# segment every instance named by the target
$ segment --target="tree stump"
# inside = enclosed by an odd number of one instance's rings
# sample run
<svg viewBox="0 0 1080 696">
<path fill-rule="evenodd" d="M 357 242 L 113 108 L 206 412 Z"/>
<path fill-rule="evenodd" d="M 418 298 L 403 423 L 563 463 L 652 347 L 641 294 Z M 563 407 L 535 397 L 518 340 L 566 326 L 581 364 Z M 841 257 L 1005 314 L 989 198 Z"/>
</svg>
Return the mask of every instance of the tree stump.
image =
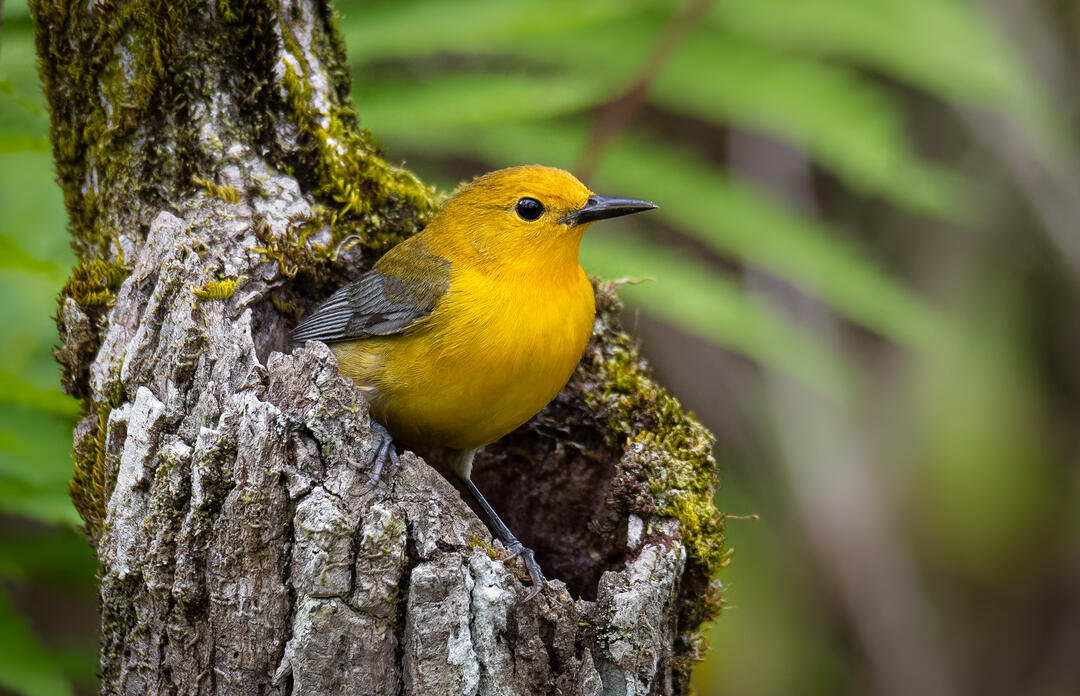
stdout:
<svg viewBox="0 0 1080 696">
<path fill-rule="evenodd" d="M 51 110 L 51 140 L 79 262 L 62 294 L 57 317 L 64 388 L 84 403 L 85 415 L 75 430 L 72 494 L 101 563 L 101 692 L 111 694 L 685 694 L 691 666 L 702 650 L 699 626 L 719 610 L 719 585 L 711 580 L 723 562 L 722 518 L 711 504 L 715 474 L 711 436 L 652 380 L 633 343 L 619 327 L 615 286 L 597 284 L 598 321 L 585 358 L 565 391 L 535 419 L 478 457 L 474 478 L 525 543 L 533 548 L 551 583 L 527 603 L 528 579 L 518 558 L 511 561 L 439 468 L 438 453 L 404 454 L 401 466 L 374 486 L 363 467 L 372 446 L 367 405 L 322 343 L 291 347 L 287 333 L 300 314 L 431 218 L 434 194 L 410 173 L 385 163 L 354 119 L 343 50 L 330 7 L 311 0 L 49 2 L 33 2 L 41 71 Z"/>
</svg>

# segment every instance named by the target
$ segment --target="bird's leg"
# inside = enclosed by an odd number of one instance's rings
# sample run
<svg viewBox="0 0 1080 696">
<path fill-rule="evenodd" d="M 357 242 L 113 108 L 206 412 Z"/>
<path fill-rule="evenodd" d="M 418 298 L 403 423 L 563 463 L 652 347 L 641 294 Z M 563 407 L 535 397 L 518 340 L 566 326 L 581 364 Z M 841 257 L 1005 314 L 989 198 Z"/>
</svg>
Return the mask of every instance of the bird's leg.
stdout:
<svg viewBox="0 0 1080 696">
<path fill-rule="evenodd" d="M 480 505 L 496 535 L 503 543 L 511 553 L 511 557 L 522 556 L 532 580 L 534 588 L 526 597 L 525 601 L 532 599 L 542 590 L 544 579 L 540 568 L 534 557 L 534 552 L 525 546 L 517 539 L 483 496 L 469 476 L 463 476 L 462 480 L 472 495 Z"/>
<path fill-rule="evenodd" d="M 383 425 L 372 419 L 370 425 L 372 433 L 375 438 L 375 443 L 365 463 L 365 468 L 375 465 L 375 469 L 372 479 L 373 484 L 378 482 L 384 466 L 389 461 L 395 469 L 399 464 L 399 458 L 393 443 L 393 438 Z"/>
<path fill-rule="evenodd" d="M 524 546 L 513 534 L 484 497 L 471 479 L 472 462 L 478 449 L 456 449 L 446 448 L 445 462 L 464 483 L 471 494 L 480 505 L 485 514 L 489 525 L 495 534 L 511 553 L 510 558 L 521 556 L 525 563 L 535 588 L 526 596 L 525 601 L 532 599 L 541 591 L 544 583 L 543 575 L 532 550 Z"/>
</svg>

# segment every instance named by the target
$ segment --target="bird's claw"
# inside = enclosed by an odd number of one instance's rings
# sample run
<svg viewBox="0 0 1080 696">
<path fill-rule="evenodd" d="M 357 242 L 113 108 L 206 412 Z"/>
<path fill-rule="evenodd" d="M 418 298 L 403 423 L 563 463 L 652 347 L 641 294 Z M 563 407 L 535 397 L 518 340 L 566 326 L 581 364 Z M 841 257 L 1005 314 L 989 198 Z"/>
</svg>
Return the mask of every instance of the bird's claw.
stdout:
<svg viewBox="0 0 1080 696">
<path fill-rule="evenodd" d="M 533 588 L 526 596 L 524 601 L 529 601 L 538 595 L 544 587 L 544 578 L 539 565 L 536 561 L 534 551 L 526 547 L 518 541 L 514 540 L 508 547 L 510 554 L 505 560 L 509 560 L 519 556 L 523 559 L 532 580 Z"/>
<path fill-rule="evenodd" d="M 393 444 L 393 438 L 383 426 L 372 419 L 371 429 L 375 442 L 364 466 L 369 467 L 374 464 L 375 469 L 372 479 L 372 483 L 378 483 L 382 472 L 388 461 L 395 470 L 399 464 L 399 456 Z"/>
</svg>

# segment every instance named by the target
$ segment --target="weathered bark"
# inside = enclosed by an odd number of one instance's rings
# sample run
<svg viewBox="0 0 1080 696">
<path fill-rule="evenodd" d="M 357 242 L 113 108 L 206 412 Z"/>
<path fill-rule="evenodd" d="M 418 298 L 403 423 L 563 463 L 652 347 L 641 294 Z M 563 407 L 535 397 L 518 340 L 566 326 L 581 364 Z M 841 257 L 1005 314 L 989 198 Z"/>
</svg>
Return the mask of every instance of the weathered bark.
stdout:
<svg viewBox="0 0 1080 696">
<path fill-rule="evenodd" d="M 383 163 L 351 116 L 343 57 L 329 10 L 317 1 L 41 2 L 33 5 L 57 166 L 80 262 L 62 296 L 58 315 L 65 388 L 85 402 L 86 414 L 75 431 L 73 495 L 101 561 L 103 693 L 642 694 L 685 693 L 690 665 L 699 652 L 699 625 L 720 607 L 712 576 L 722 563 L 722 521 L 711 502 L 714 471 L 710 436 L 655 384 L 617 321 L 614 287 L 599 286 L 597 332 L 572 383 L 541 415 L 478 458 L 476 478 L 553 579 L 540 597 L 523 603 L 529 585 L 519 560 L 509 560 L 451 483 L 415 454 L 377 486 L 361 468 L 372 446 L 366 404 L 321 343 L 291 351 L 286 335 L 297 314 L 425 222 L 432 210 L 432 194 L 410 174 Z"/>
</svg>

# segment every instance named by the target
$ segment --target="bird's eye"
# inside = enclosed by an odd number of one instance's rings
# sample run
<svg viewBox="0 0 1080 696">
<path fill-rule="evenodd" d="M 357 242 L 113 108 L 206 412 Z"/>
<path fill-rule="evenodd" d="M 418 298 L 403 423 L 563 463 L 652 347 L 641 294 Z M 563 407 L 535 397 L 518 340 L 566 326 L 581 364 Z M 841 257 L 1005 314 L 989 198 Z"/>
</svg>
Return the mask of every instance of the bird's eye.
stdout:
<svg viewBox="0 0 1080 696">
<path fill-rule="evenodd" d="M 535 221 L 541 217 L 545 210 L 543 204 L 534 198 L 524 197 L 517 202 L 515 209 L 519 217 L 526 221 Z"/>
</svg>

